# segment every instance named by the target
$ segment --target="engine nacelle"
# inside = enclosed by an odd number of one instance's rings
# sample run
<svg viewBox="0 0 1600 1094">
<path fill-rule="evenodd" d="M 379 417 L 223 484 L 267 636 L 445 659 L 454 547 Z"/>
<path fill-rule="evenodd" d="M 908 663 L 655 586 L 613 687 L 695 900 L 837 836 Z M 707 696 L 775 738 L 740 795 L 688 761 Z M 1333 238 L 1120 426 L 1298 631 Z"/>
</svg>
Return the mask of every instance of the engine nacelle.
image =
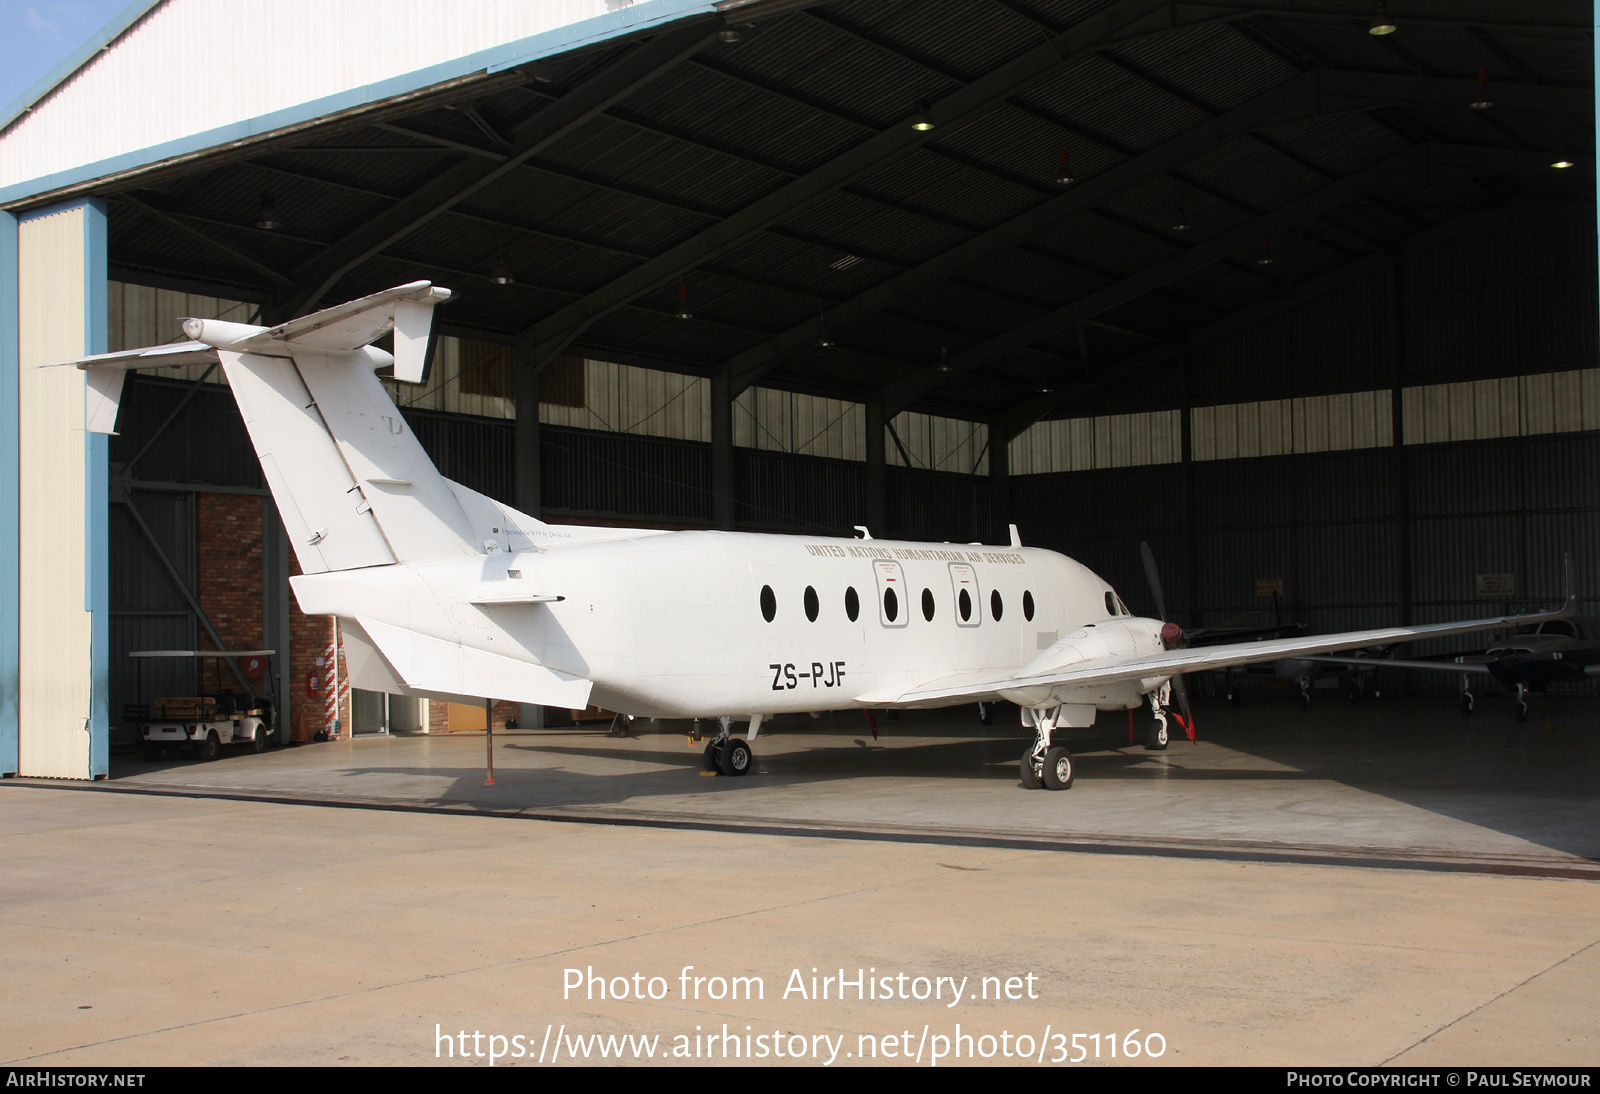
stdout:
<svg viewBox="0 0 1600 1094">
<path fill-rule="evenodd" d="M 1017 674 L 1022 677 L 1064 670 L 1082 662 L 1108 660 L 1161 652 L 1165 647 L 1162 640 L 1163 621 L 1139 617 L 1115 617 L 1075 629 L 1062 636 Z M 1002 692 L 1002 697 L 1023 707 L 1042 707 L 1064 702 L 1090 704 L 1102 707 L 1125 707 L 1138 704 L 1145 692 L 1160 684 L 1160 679 L 1093 684 L 1087 688 L 1069 683 L 1023 687 Z"/>
</svg>

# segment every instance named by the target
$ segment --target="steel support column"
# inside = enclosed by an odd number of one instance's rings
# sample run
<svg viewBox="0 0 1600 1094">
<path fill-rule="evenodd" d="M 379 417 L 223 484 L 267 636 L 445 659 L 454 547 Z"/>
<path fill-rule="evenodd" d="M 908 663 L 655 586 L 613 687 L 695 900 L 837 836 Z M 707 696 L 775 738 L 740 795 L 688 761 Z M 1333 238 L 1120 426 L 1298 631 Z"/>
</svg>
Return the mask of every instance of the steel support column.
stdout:
<svg viewBox="0 0 1600 1094">
<path fill-rule="evenodd" d="M 519 340 L 514 354 L 515 416 L 514 453 L 514 507 L 531 517 L 540 518 L 542 506 L 541 483 L 539 374 L 533 364 L 527 340 Z"/>
<path fill-rule="evenodd" d="M 712 505 L 713 521 L 716 527 L 731 530 L 736 527 L 737 507 L 732 411 L 733 401 L 727 371 L 720 370 L 711 376 L 712 488 Z"/>
</svg>

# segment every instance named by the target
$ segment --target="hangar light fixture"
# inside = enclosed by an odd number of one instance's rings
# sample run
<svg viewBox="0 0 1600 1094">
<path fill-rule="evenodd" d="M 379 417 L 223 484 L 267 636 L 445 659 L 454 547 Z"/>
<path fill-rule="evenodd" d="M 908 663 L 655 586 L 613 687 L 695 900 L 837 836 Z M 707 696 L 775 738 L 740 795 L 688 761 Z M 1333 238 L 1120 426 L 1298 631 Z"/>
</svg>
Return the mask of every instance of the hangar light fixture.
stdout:
<svg viewBox="0 0 1600 1094">
<path fill-rule="evenodd" d="M 739 42 L 742 38 L 744 33 L 743 28 L 739 26 L 730 25 L 724 27 L 718 31 L 718 40 L 726 44 L 731 44 Z"/>
<path fill-rule="evenodd" d="M 1054 181 L 1058 185 L 1066 186 L 1074 183 L 1075 179 L 1068 166 L 1069 155 L 1067 147 L 1063 145 L 1060 150 L 1060 169 Z"/>
<path fill-rule="evenodd" d="M 679 290 L 679 303 L 676 317 L 681 320 L 688 320 L 693 318 L 693 313 L 691 312 L 687 303 L 687 288 L 686 283 L 680 283 Z"/>
<path fill-rule="evenodd" d="M 1551 167 L 1558 169 L 1565 169 L 1574 166 L 1574 162 L 1572 161 L 1563 159 L 1556 161 L 1551 164 Z"/>
<path fill-rule="evenodd" d="M 1379 2 L 1376 14 L 1372 17 L 1369 27 L 1369 34 L 1376 36 L 1384 36 L 1393 33 L 1397 30 L 1397 26 L 1389 15 L 1386 2 Z"/>
<path fill-rule="evenodd" d="M 1260 254 L 1256 261 L 1258 265 L 1266 266 L 1273 264 L 1273 259 L 1270 253 L 1268 239 L 1262 238 L 1260 245 Z"/>
<path fill-rule="evenodd" d="M 1487 68 L 1483 67 L 1479 70 L 1478 81 L 1479 86 L 1477 95 L 1470 105 L 1473 110 L 1486 110 L 1492 107 L 1493 103 L 1487 92 L 1487 83 L 1488 79 Z"/>
<path fill-rule="evenodd" d="M 918 132 L 925 132 L 933 130 L 935 126 L 931 116 L 931 111 L 927 99 L 922 99 L 919 104 L 919 108 L 911 122 L 911 127 Z"/>
<path fill-rule="evenodd" d="M 514 283 L 514 275 L 502 255 L 492 270 L 490 276 L 495 285 L 509 285 Z"/>
<path fill-rule="evenodd" d="M 941 345 L 940 350 L 940 359 L 936 367 L 936 371 L 943 373 L 949 373 L 953 371 L 953 367 L 948 360 L 948 350 L 946 346 Z"/>
<path fill-rule="evenodd" d="M 1181 204 L 1175 204 L 1173 218 L 1170 224 L 1170 228 L 1174 231 L 1186 231 L 1191 227 L 1188 216 Z"/>
<path fill-rule="evenodd" d="M 833 348 L 835 343 L 830 336 L 825 313 L 820 302 L 818 303 L 819 315 L 820 336 L 815 344 L 818 348 L 827 349 Z"/>
<path fill-rule="evenodd" d="M 270 191 L 263 191 L 260 197 L 256 214 L 255 225 L 258 229 L 270 231 L 281 228 L 281 223 L 276 217 L 274 197 Z"/>
</svg>

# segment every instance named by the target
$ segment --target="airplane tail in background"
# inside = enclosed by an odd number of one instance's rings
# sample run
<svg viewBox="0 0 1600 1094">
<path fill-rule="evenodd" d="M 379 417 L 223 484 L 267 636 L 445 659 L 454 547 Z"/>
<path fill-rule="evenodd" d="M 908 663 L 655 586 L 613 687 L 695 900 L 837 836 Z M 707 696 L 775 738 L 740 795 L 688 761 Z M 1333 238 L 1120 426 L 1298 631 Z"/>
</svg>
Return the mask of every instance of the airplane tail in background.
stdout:
<svg viewBox="0 0 1600 1094">
<path fill-rule="evenodd" d="M 125 371 L 220 359 L 303 572 L 308 574 L 389 564 L 464 558 L 483 553 L 457 495 L 432 463 L 376 377 L 374 370 L 393 363 L 396 379 L 420 383 L 434 306 L 449 299 L 449 292 L 424 281 L 401 286 L 269 328 L 214 320 L 190 319 L 183 324 L 191 342 L 103 355 L 69 363 L 88 372 L 87 425 L 93 431 L 112 432 Z M 394 356 L 369 344 L 393 328 Z"/>
</svg>

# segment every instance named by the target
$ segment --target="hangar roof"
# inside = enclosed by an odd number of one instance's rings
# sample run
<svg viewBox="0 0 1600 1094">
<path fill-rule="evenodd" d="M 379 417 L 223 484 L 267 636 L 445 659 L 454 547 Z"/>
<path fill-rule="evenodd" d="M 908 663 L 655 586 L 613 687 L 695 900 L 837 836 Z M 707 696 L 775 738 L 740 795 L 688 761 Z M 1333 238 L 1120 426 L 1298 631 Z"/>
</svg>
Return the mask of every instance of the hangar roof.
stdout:
<svg viewBox="0 0 1600 1094">
<path fill-rule="evenodd" d="M 453 329 L 517 341 L 535 363 L 566 352 L 728 378 L 734 392 L 755 383 L 1015 425 L 1063 411 L 1086 377 L 1111 377 L 1127 398 L 1143 373 L 1178 352 L 1372 276 L 1394 259 L 1473 234 L 1508 213 L 1594 225 L 1593 45 L 1588 5 L 1552 0 L 1397 0 L 1392 34 L 1369 33 L 1380 6 L 1363 0 L 813 0 L 733 0 L 516 67 L 461 76 L 441 88 L 80 188 L 109 197 L 112 276 L 259 301 L 276 317 L 424 277 L 457 291 L 447 317 Z"/>
</svg>

